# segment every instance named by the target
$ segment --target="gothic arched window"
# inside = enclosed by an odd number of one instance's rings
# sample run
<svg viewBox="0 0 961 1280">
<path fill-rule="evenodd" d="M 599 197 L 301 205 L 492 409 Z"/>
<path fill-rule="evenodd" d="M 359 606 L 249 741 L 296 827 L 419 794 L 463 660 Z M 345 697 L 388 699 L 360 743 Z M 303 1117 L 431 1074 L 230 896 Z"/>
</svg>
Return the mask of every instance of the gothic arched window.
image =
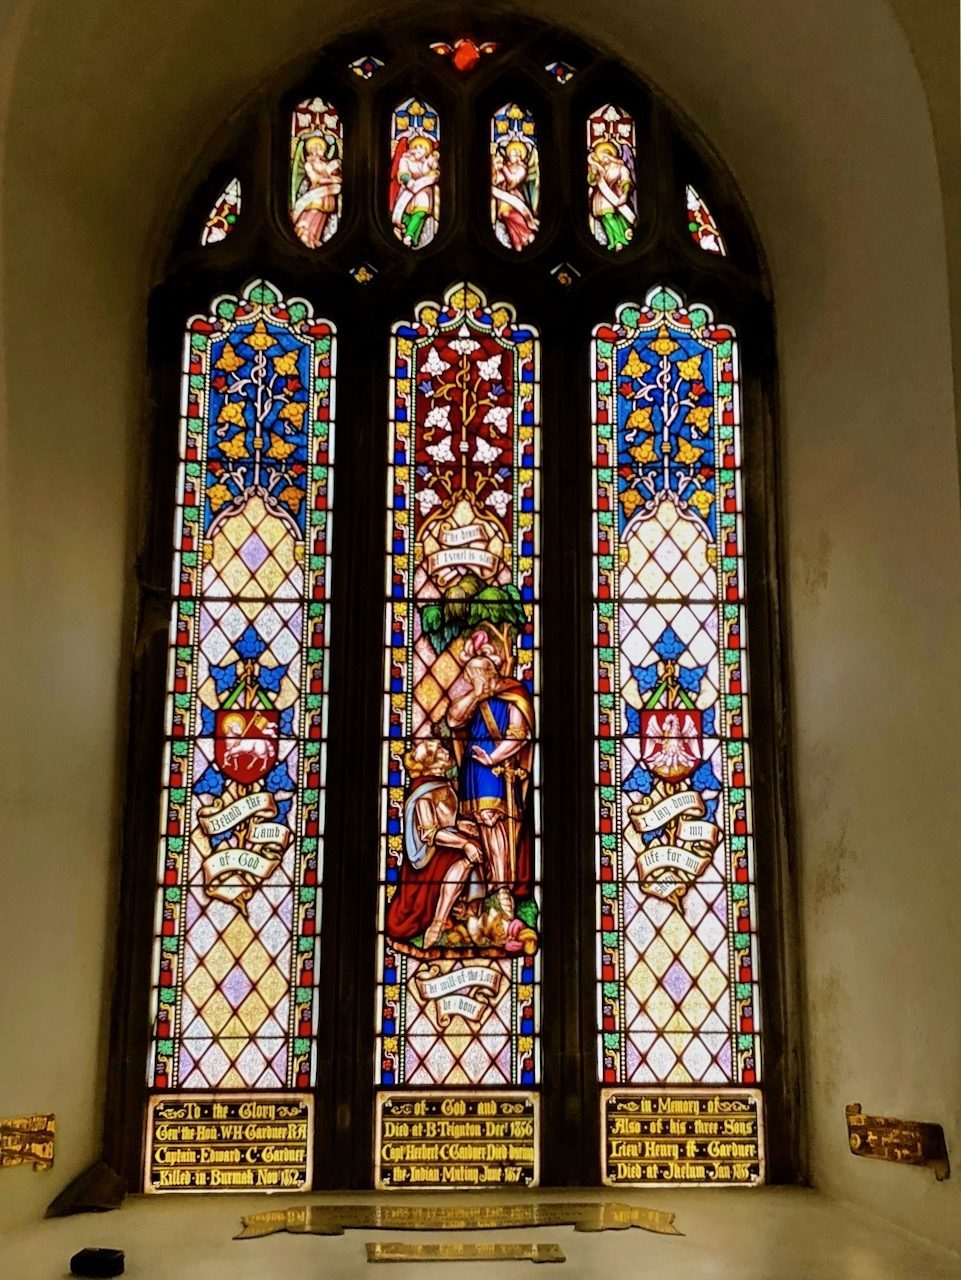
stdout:
<svg viewBox="0 0 961 1280">
<path fill-rule="evenodd" d="M 550 28 L 511 19 L 474 35 L 397 26 L 330 45 L 287 89 L 268 88 L 222 138 L 217 162 L 186 207 L 151 304 L 156 411 L 134 712 L 120 988 L 114 1030 L 109 1157 L 149 1190 L 759 1181 L 793 1175 L 781 882 L 783 810 L 770 417 L 774 372 L 771 311 L 762 261 L 732 179 L 685 122 L 616 62 Z"/>
</svg>

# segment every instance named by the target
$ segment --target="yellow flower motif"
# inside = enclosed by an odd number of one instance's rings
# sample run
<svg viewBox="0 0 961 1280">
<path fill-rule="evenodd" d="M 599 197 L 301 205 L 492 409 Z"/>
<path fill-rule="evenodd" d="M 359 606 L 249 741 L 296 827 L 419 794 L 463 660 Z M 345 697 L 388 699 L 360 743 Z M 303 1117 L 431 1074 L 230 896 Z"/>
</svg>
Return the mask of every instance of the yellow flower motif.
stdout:
<svg viewBox="0 0 961 1280">
<path fill-rule="evenodd" d="M 239 402 L 232 402 L 224 405 L 219 413 L 217 421 L 222 424 L 232 424 L 244 428 L 246 424 L 243 413 L 243 405 Z"/>
<path fill-rule="evenodd" d="M 629 517 L 641 502 L 641 498 L 638 492 L 632 488 L 621 493 L 620 500 L 624 510 L 625 516 Z"/>
<path fill-rule="evenodd" d="M 217 512 L 231 497 L 231 493 L 226 485 L 218 483 L 210 487 L 207 492 L 207 496 L 210 502 L 212 511 Z"/>
<path fill-rule="evenodd" d="M 297 373 L 297 351 L 292 351 L 280 356 L 274 356 L 273 361 L 277 373 L 286 376 L 291 376 Z"/>
<path fill-rule="evenodd" d="M 304 496 L 303 492 L 295 486 L 287 486 L 278 495 L 280 501 L 295 515 L 297 514 Z"/>
<path fill-rule="evenodd" d="M 398 395 L 405 396 L 409 396 L 411 387 L 410 379 L 405 378 L 403 379 L 398 379 L 396 383 L 396 390 Z"/>
<path fill-rule="evenodd" d="M 397 351 L 400 356 L 408 356 L 412 353 L 413 347 L 412 340 L 404 338 L 399 338 L 397 341 Z"/>
<path fill-rule="evenodd" d="M 533 342 L 529 340 L 518 344 L 518 353 L 521 359 L 528 359 L 532 356 L 533 350 Z"/>
<path fill-rule="evenodd" d="M 703 434 L 708 430 L 712 412 L 711 407 L 701 406 L 690 408 L 685 421 L 692 425 L 694 429 Z"/>
<path fill-rule="evenodd" d="M 520 440 L 525 441 L 533 439 L 533 426 L 529 425 L 521 425 L 518 429 Z"/>
<path fill-rule="evenodd" d="M 644 374 L 650 370 L 651 365 L 641 360 L 636 350 L 632 350 L 624 367 L 623 372 L 626 376 L 636 379 L 642 378 Z"/>
<path fill-rule="evenodd" d="M 221 357 L 215 364 L 215 368 L 226 370 L 228 372 L 234 372 L 246 363 L 244 359 L 238 356 L 231 343 L 226 342 Z"/>
<path fill-rule="evenodd" d="M 710 566 L 715 566 L 717 561 L 717 550 L 715 545 L 711 544 L 706 549 L 706 557 Z"/>
<path fill-rule="evenodd" d="M 244 340 L 247 345 L 259 351 L 265 351 L 275 344 L 275 339 L 267 330 L 266 325 L 262 319 L 255 324 L 253 332 Z"/>
<path fill-rule="evenodd" d="M 390 1037 L 385 1037 L 383 1041 L 384 1052 L 387 1054 L 396 1054 L 398 1051 L 398 1039 L 395 1035 Z"/>
<path fill-rule="evenodd" d="M 386 1002 L 396 1002 L 399 998 L 399 985 L 387 985 L 384 990 L 384 994 Z"/>
<path fill-rule="evenodd" d="M 290 402 L 281 409 L 278 415 L 279 418 L 293 423 L 295 427 L 300 428 L 303 423 L 303 419 L 306 412 L 307 406 L 305 402 Z"/>
<path fill-rule="evenodd" d="M 518 1039 L 518 1052 L 522 1054 L 533 1052 L 533 1038 L 529 1036 L 520 1036 Z"/>
<path fill-rule="evenodd" d="M 401 711 L 404 710 L 405 704 L 405 695 L 401 693 L 396 693 L 391 695 L 391 705 L 392 709 Z"/>
<path fill-rule="evenodd" d="M 677 461 L 685 465 L 690 465 L 696 462 L 703 455 L 704 449 L 693 446 L 685 438 L 680 438 L 677 445 L 676 456 Z"/>
<path fill-rule="evenodd" d="M 395 422 L 394 428 L 397 438 L 405 440 L 409 438 L 409 424 L 405 422 Z"/>
<path fill-rule="evenodd" d="M 272 443 L 270 447 L 266 452 L 266 456 L 277 459 L 283 459 L 287 457 L 295 451 L 296 446 L 280 437 L 275 435 Z"/>
<path fill-rule="evenodd" d="M 691 382 L 699 380 L 701 376 L 701 369 L 702 353 L 698 355 L 678 361 L 677 367 L 682 378 Z"/>
<path fill-rule="evenodd" d="M 221 452 L 226 456 L 233 459 L 238 459 L 245 458 L 250 456 L 249 452 L 246 447 L 244 435 L 238 434 L 229 440 L 221 443 L 220 448 Z"/>
<path fill-rule="evenodd" d="M 704 489 L 699 489 L 689 500 L 690 505 L 694 507 L 698 511 L 702 518 L 706 519 L 714 501 L 713 495 Z M 714 551 L 713 545 L 708 551 Z"/>
<path fill-rule="evenodd" d="M 463 311 L 471 311 L 478 307 L 480 300 L 479 296 L 475 291 L 468 289 L 461 288 L 454 291 L 450 299 L 454 307 Z"/>
<path fill-rule="evenodd" d="M 661 326 L 656 339 L 650 343 L 650 349 L 660 356 L 667 356 L 671 354 L 679 348 L 679 344 L 674 341 L 670 338 L 669 332 L 666 326 Z"/>
<path fill-rule="evenodd" d="M 498 308 L 493 311 L 492 317 L 493 326 L 497 329 L 502 328 L 509 323 L 510 317 L 508 311 L 503 308 Z"/>
<path fill-rule="evenodd" d="M 648 463 L 656 461 L 657 457 L 652 442 L 649 438 L 643 441 L 639 446 L 635 446 L 629 449 L 629 453 L 638 463 Z"/>
<path fill-rule="evenodd" d="M 627 419 L 626 426 L 630 429 L 637 429 L 649 432 L 653 430 L 653 425 L 651 419 L 652 409 L 649 405 L 645 407 L 636 409 L 631 412 Z"/>
<path fill-rule="evenodd" d="M 432 307 L 424 307 L 420 313 L 420 317 L 424 324 L 428 328 L 433 328 L 436 326 L 439 314 L 436 308 Z"/>
</svg>

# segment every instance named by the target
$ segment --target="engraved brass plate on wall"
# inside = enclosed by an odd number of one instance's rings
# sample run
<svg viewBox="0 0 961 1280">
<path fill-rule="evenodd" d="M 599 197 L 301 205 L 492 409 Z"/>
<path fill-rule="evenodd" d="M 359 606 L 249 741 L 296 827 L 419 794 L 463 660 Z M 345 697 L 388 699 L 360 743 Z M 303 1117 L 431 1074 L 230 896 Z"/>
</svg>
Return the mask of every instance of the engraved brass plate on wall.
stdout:
<svg viewBox="0 0 961 1280">
<path fill-rule="evenodd" d="M 762 1094 L 757 1089 L 672 1089 L 610 1088 L 601 1091 L 601 1166 L 603 1183 L 608 1186 L 655 1185 L 688 1186 L 753 1185 L 764 1181 L 764 1146 Z"/>
<path fill-rule="evenodd" d="M 539 1097 L 530 1093 L 436 1091 L 381 1092 L 377 1097 L 375 1120 L 375 1187 L 379 1190 L 430 1188 L 438 1190 L 455 1190 L 465 1187 L 535 1187 L 539 1181 Z"/>
<path fill-rule="evenodd" d="M 0 1168 L 7 1168 L 25 1164 L 32 1164 L 35 1171 L 42 1171 L 54 1167 L 55 1116 L 51 1114 L 36 1114 L 31 1116 L 0 1119 Z"/>
<path fill-rule="evenodd" d="M 554 1243 L 539 1244 L 529 1243 L 466 1243 L 412 1244 L 389 1242 L 387 1243 L 366 1243 L 367 1261 L 376 1263 L 409 1262 L 506 1261 L 524 1260 L 536 1263 L 558 1263 L 566 1260 L 560 1246 Z"/>
<path fill-rule="evenodd" d="M 162 1095 L 151 1098 L 147 1110 L 146 1192 L 246 1191 L 257 1190 L 306 1191 L 311 1185 L 313 1130 L 313 1097 L 267 1092 L 259 1095 L 212 1095 L 198 1094 Z"/>
<path fill-rule="evenodd" d="M 863 1115 L 859 1103 L 847 1105 L 846 1111 L 849 1145 L 853 1155 L 932 1168 L 938 1181 L 945 1180 L 951 1175 L 942 1126 L 935 1123 L 899 1120 L 895 1118 Z"/>
<path fill-rule="evenodd" d="M 660 1234 L 683 1235 L 674 1225 L 675 1214 L 621 1203 L 557 1202 L 530 1202 L 498 1205 L 390 1205 L 371 1203 L 354 1205 L 320 1204 L 266 1212 L 242 1218 L 242 1229 L 235 1239 L 253 1239 L 284 1231 L 296 1234 L 338 1235 L 353 1229 L 376 1229 L 422 1231 L 464 1231 L 540 1227 L 573 1226 L 576 1231 L 588 1232 L 636 1228 Z"/>
</svg>

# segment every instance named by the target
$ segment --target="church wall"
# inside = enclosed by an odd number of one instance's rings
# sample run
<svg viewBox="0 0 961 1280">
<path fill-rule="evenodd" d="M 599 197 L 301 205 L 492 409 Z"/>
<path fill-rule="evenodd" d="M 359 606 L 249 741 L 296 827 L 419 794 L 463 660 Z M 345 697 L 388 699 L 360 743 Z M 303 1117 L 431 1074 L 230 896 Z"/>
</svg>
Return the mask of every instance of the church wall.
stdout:
<svg viewBox="0 0 961 1280">
<path fill-rule="evenodd" d="M 718 11 L 688 4 L 624 7 L 613 0 L 541 0 L 526 7 L 612 47 L 686 109 L 731 166 L 757 219 L 776 290 L 781 358 L 781 498 L 798 825 L 792 847 L 802 931 L 807 1127 L 812 1182 L 961 1250 L 961 1179 L 937 1186 L 926 1172 L 855 1160 L 846 1150 L 843 1104 L 944 1123 L 950 1149 L 961 1153 L 961 879 L 951 809 L 960 752 L 955 654 L 961 649 L 961 551 L 943 227 L 934 150 L 920 82 L 894 17 L 878 0 L 793 5 L 733 0 Z M 330 2 L 322 20 L 306 0 L 276 7 L 236 0 L 207 43 L 188 0 L 132 11 L 113 0 L 77 5 L 21 0 L 25 32 L 13 68 L 3 126 L 5 169 L 0 196 L 0 297 L 6 445 L 4 506 L 18 542 L 11 578 L 2 780 L 7 830 L 0 956 L 0 1115 L 55 1109 L 61 1130 L 54 1174 L 0 1173 L 0 1224 L 28 1220 L 98 1154 L 116 905 L 124 714 L 133 627 L 131 581 L 140 507 L 145 295 L 163 224 L 202 141 L 254 85 L 343 21 L 360 22 L 373 5 Z M 625 289 L 640 294 L 649 282 L 625 280 Z"/>
</svg>

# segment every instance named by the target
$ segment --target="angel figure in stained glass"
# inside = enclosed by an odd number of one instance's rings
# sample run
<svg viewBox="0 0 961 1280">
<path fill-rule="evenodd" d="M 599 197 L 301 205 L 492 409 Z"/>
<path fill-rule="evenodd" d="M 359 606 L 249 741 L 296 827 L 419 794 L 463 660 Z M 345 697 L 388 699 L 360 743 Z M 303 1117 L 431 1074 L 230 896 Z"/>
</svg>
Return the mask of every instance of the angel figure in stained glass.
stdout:
<svg viewBox="0 0 961 1280">
<path fill-rule="evenodd" d="M 595 143 L 588 157 L 588 181 L 590 192 L 592 221 L 597 238 L 610 249 L 617 251 L 627 246 L 632 238 L 635 219 L 633 157 L 631 148 L 625 143 L 621 148 L 607 137 Z"/>
<path fill-rule="evenodd" d="M 492 193 L 494 205 L 495 231 L 499 240 L 507 246 L 519 251 L 532 242 L 539 225 L 536 211 L 538 200 L 539 180 L 536 149 L 517 137 L 495 147 L 492 156 Z"/>
<path fill-rule="evenodd" d="M 315 133 L 299 141 L 294 154 L 292 170 L 291 205 L 291 217 L 297 235 L 308 248 L 317 248 L 335 233 L 342 186 L 342 171 L 338 145 L 334 138 Z"/>
<path fill-rule="evenodd" d="M 392 162 L 390 188 L 391 218 L 395 232 L 405 245 L 415 248 L 433 239 L 437 218 L 437 185 L 439 177 L 439 157 L 431 139 L 421 134 L 416 134 L 408 140 L 402 138 L 396 147 Z"/>
</svg>

